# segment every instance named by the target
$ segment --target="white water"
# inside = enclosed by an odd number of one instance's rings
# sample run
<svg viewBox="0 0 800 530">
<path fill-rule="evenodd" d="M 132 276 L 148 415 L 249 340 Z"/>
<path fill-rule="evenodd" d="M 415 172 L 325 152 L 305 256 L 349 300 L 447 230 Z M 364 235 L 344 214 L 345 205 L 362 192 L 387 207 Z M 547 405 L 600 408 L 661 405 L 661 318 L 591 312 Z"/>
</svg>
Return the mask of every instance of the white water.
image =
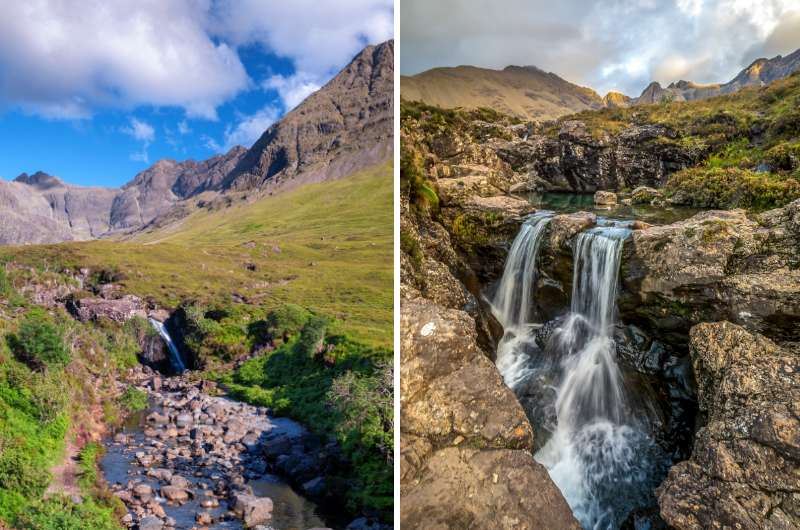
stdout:
<svg viewBox="0 0 800 530">
<path fill-rule="evenodd" d="M 543 352 L 536 346 L 529 321 L 532 296 L 528 282 L 535 280 L 535 271 L 521 281 L 515 276 L 515 286 L 500 286 L 510 291 L 523 289 L 516 297 L 529 306 L 510 313 L 499 312 L 500 316 L 517 315 L 519 320 L 505 319 L 507 333 L 498 347 L 497 366 L 510 388 L 514 389 L 524 382 L 535 384 L 548 390 L 535 400 L 535 416 L 540 417 L 551 436 L 535 456 L 547 469 L 585 529 L 617 529 L 632 509 L 646 504 L 658 459 L 658 449 L 649 434 L 645 423 L 629 404 L 623 377 L 617 362 L 613 330 L 615 322 L 618 274 L 623 244 L 631 232 L 627 226 L 604 223 L 577 236 L 574 252 L 575 264 L 570 312 L 552 334 Z M 509 254 L 509 263 L 519 261 L 519 257 Z"/>
<path fill-rule="evenodd" d="M 522 345 L 530 340 L 531 328 L 530 324 L 537 268 L 536 264 L 539 250 L 544 232 L 553 216 L 552 212 L 542 211 L 531 216 L 522 226 L 513 243 L 494 297 L 490 302 L 493 314 L 504 328 L 504 336 L 497 349 L 497 365 L 508 386 L 513 389 L 517 383 L 526 379 L 530 374 L 530 370 L 525 367 L 529 364 L 529 358 Z"/>
<path fill-rule="evenodd" d="M 170 362 L 177 374 L 183 373 L 186 369 L 181 357 L 180 353 L 162 322 L 149 317 L 149 321 L 153 327 L 157 330 L 167 346 L 170 353 Z"/>
</svg>

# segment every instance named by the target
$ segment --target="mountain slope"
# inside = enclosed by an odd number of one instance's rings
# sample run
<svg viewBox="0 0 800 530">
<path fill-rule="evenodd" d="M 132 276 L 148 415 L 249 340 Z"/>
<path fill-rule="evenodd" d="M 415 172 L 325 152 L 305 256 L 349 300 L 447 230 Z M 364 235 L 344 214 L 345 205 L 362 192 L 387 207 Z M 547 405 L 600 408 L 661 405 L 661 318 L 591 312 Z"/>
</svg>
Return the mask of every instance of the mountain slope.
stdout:
<svg viewBox="0 0 800 530">
<path fill-rule="evenodd" d="M 252 147 L 221 185 L 225 189 L 242 190 L 283 185 L 291 178 L 304 173 L 303 183 L 339 177 L 388 158 L 392 146 L 393 124 L 393 66 L 394 44 L 391 40 L 376 46 L 367 46 L 334 78 L 268 129 Z"/>
<path fill-rule="evenodd" d="M 800 68 L 800 49 L 784 57 L 779 55 L 770 59 L 762 58 L 756 60 L 734 77 L 731 81 L 721 84 L 709 84 L 703 85 L 683 80 L 669 84 L 665 89 L 657 82 L 652 82 L 642 93 L 639 97 L 631 100 L 630 104 L 635 105 L 658 103 L 664 100 L 677 101 L 685 101 L 708 98 L 720 95 L 732 93 L 749 86 L 763 86 L 775 80 L 784 78 Z"/>
<path fill-rule="evenodd" d="M 533 66 L 509 66 L 502 70 L 494 70 L 469 66 L 461 66 L 449 68 L 437 68 L 412 76 L 401 76 L 401 97 L 408 101 L 419 101 L 444 108 L 471 108 L 488 107 L 502 113 L 528 120 L 544 121 L 575 112 L 604 107 L 603 99 L 592 90 L 572 84 L 552 73 L 548 73 Z"/>
</svg>

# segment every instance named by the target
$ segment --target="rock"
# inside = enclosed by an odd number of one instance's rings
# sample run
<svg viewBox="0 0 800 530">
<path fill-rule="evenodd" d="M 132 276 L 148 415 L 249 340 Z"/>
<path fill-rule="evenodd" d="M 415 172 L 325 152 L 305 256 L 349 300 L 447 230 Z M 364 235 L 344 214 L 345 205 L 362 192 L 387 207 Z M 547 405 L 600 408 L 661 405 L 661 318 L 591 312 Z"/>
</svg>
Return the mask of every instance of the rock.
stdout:
<svg viewBox="0 0 800 530">
<path fill-rule="evenodd" d="M 697 387 L 700 411 L 707 416 L 707 421 L 697 432 L 691 459 L 673 467 L 657 492 L 662 518 L 674 528 L 684 529 L 727 527 L 749 529 L 800 527 L 800 474 L 800 348 L 790 350 L 734 324 L 720 322 L 699 324 L 691 329 L 690 353 L 697 378 Z"/>
<path fill-rule="evenodd" d="M 257 497 L 251 494 L 243 493 L 235 493 L 233 497 L 233 511 L 244 520 L 246 527 L 252 527 L 258 525 L 267 523 L 272 517 L 273 504 L 271 499 L 267 497 Z"/>
<path fill-rule="evenodd" d="M 513 393 L 503 382 L 496 368 L 478 347 L 474 320 L 463 311 L 443 308 L 422 298 L 410 299 L 401 300 L 401 486 L 403 493 L 400 522 L 403 528 L 442 528 L 471 525 L 477 528 L 504 528 L 504 521 L 517 521 L 518 527 L 541 528 L 579 528 L 569 508 L 544 468 L 532 458 L 533 434 L 525 414 Z M 434 450 L 442 440 L 461 439 L 459 447 Z M 498 487 L 486 479 L 492 472 L 510 479 Z"/>
<path fill-rule="evenodd" d="M 189 492 L 185 489 L 172 485 L 165 485 L 167 486 L 162 486 L 160 492 L 163 497 L 170 501 L 180 502 L 184 502 L 188 500 L 190 496 Z"/>
<path fill-rule="evenodd" d="M 503 196 L 481 197 L 472 196 L 467 201 L 466 206 L 488 212 L 499 212 L 516 216 L 520 216 L 532 213 L 536 210 L 528 201 L 508 196 Z"/>
<path fill-rule="evenodd" d="M 146 500 L 152 497 L 153 493 L 152 489 L 149 485 L 145 484 L 137 484 L 132 489 L 133 493 L 142 500 Z"/>
<path fill-rule="evenodd" d="M 162 520 L 155 516 L 150 515 L 143 518 L 139 521 L 138 530 L 162 530 L 164 524 Z"/>
<path fill-rule="evenodd" d="M 632 191 L 630 198 L 632 204 L 651 204 L 654 200 L 663 198 L 661 192 L 654 188 L 646 186 L 639 186 Z"/>
<path fill-rule="evenodd" d="M 210 513 L 205 512 L 201 512 L 196 514 L 196 522 L 201 525 L 209 525 L 213 523 L 213 518 Z"/>
<path fill-rule="evenodd" d="M 174 474 L 170 480 L 170 485 L 178 488 L 187 489 L 191 487 L 191 483 L 184 477 L 180 475 Z"/>
<path fill-rule="evenodd" d="M 602 206 L 617 205 L 617 197 L 616 193 L 607 191 L 596 191 L 594 195 L 594 204 Z"/>
<path fill-rule="evenodd" d="M 194 420 L 193 416 L 190 414 L 184 413 L 178 415 L 175 421 L 178 428 L 184 428 L 188 427 L 192 425 Z"/>
<path fill-rule="evenodd" d="M 800 220 L 800 199 L 785 207 L 764 213 L 759 223 L 750 219 L 743 210 L 702 212 L 685 221 L 633 231 L 630 243 L 624 245 L 620 277 L 623 288 L 620 294 L 620 313 L 623 320 L 646 321 L 666 342 L 680 344 L 686 341 L 686 329 L 702 321 L 727 320 L 776 339 L 795 341 L 800 339 Z"/>
<path fill-rule="evenodd" d="M 114 321 L 122 323 L 136 316 L 145 317 L 146 313 L 144 302 L 140 298 L 133 295 L 126 295 L 118 299 L 88 298 L 84 298 L 71 302 L 67 307 L 81 322 L 95 321 L 101 318 L 107 318 Z"/>
<path fill-rule="evenodd" d="M 303 491 L 308 495 L 312 497 L 321 497 L 325 492 L 326 486 L 324 477 L 317 477 L 304 483 L 302 486 Z"/>
</svg>

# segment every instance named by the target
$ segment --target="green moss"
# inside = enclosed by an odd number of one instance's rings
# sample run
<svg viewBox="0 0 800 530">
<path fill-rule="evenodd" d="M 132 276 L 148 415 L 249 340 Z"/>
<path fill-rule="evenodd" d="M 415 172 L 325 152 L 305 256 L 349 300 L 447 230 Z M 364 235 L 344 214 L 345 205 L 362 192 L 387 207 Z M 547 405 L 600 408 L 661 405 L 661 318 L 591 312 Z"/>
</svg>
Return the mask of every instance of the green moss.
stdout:
<svg viewBox="0 0 800 530">
<path fill-rule="evenodd" d="M 133 386 L 129 385 L 119 399 L 120 405 L 122 408 L 130 412 L 142 411 L 146 409 L 148 405 L 148 397 L 147 393 Z"/>
<path fill-rule="evenodd" d="M 761 173 L 735 168 L 714 168 L 693 168 L 681 171 L 671 176 L 666 186 L 666 193 L 675 202 L 696 207 L 713 208 L 746 208 L 758 211 L 782 206 L 800 197 L 800 182 L 796 178 L 767 173 Z"/>
<path fill-rule="evenodd" d="M 401 229 L 400 234 L 400 239 L 401 251 L 409 256 L 415 269 L 419 270 L 421 266 L 423 257 L 418 241 L 413 237 L 409 231 Z"/>
</svg>

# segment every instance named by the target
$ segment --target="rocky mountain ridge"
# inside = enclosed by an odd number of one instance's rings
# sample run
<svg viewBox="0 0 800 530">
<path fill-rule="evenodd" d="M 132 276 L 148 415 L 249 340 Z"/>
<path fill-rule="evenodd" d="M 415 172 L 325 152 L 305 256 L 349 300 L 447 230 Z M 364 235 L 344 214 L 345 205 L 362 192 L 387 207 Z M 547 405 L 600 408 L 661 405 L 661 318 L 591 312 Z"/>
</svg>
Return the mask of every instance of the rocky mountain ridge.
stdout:
<svg viewBox="0 0 800 530">
<path fill-rule="evenodd" d="M 404 100 L 421 102 L 446 109 L 459 108 L 469 109 L 488 108 L 525 120 L 542 122 L 581 111 L 652 104 L 664 101 L 685 101 L 701 99 L 732 93 L 749 86 L 764 86 L 775 80 L 785 78 L 800 68 L 800 48 L 788 55 L 757 59 L 726 83 L 700 84 L 684 80 L 671 83 L 665 88 L 655 81 L 649 84 L 638 97 L 631 97 L 613 90 L 601 98 L 593 89 L 572 84 L 553 73 L 546 72 L 534 66 L 509 66 L 501 70 L 465 66 L 436 68 L 411 76 L 401 76 L 401 95 Z"/>
<path fill-rule="evenodd" d="M 391 157 L 393 128 L 393 66 L 394 44 L 391 40 L 376 46 L 367 46 L 333 79 L 270 127 L 250 149 L 239 146 L 203 161 L 160 160 L 137 175 L 120 189 L 73 186 L 41 171 L 32 175 L 22 174 L 12 182 L 0 181 L 0 244 L 54 243 L 62 241 L 83 240 L 134 232 L 160 220 L 183 216 L 197 207 L 195 199 L 202 194 L 209 199 L 219 195 L 242 194 L 252 198 L 306 183 L 342 177 Z"/>
</svg>

